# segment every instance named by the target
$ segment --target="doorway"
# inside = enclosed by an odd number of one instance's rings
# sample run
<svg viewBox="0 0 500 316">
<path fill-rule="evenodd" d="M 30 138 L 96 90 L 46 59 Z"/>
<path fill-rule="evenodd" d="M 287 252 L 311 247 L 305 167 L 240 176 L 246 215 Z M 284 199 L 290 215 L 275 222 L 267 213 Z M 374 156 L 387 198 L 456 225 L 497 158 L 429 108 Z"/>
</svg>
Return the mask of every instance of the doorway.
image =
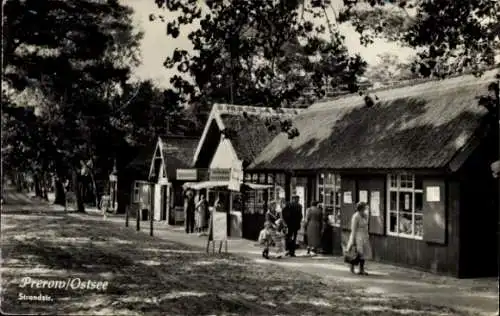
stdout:
<svg viewBox="0 0 500 316">
<path fill-rule="evenodd" d="M 169 204 L 167 190 L 168 192 L 167 186 L 163 185 L 161 189 L 161 209 L 160 220 L 164 221 L 167 220 L 167 214 L 168 206 Z"/>
<path fill-rule="evenodd" d="M 305 219 L 305 211 L 310 203 L 309 198 L 308 177 L 291 177 L 291 190 L 292 196 L 296 195 L 299 196 L 299 202 L 302 206 L 303 219 L 304 217 Z"/>
</svg>

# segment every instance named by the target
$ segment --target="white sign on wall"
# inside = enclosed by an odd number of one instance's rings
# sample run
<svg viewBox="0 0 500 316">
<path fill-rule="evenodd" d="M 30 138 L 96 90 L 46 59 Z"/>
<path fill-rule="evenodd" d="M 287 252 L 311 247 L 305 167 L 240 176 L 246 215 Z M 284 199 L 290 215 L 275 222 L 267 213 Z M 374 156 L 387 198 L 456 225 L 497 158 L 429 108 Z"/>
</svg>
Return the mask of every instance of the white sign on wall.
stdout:
<svg viewBox="0 0 500 316">
<path fill-rule="evenodd" d="M 372 191 L 370 197 L 370 212 L 371 216 L 380 216 L 380 192 L 378 191 Z"/>
<path fill-rule="evenodd" d="M 343 195 L 343 203 L 346 204 L 352 204 L 352 192 L 350 191 L 345 191 Z"/>
<path fill-rule="evenodd" d="M 228 187 L 231 190 L 240 192 L 240 186 L 243 181 L 243 172 L 241 162 L 235 162 L 232 167 L 230 173 L 230 177 Z"/>
<path fill-rule="evenodd" d="M 359 200 L 360 202 L 364 202 L 367 203 L 368 201 L 368 192 L 366 190 L 362 190 L 360 191 L 359 192 Z"/>
<path fill-rule="evenodd" d="M 426 187 L 426 198 L 427 202 L 440 202 L 440 187 L 438 186 L 428 186 L 430 187 Z"/>
</svg>

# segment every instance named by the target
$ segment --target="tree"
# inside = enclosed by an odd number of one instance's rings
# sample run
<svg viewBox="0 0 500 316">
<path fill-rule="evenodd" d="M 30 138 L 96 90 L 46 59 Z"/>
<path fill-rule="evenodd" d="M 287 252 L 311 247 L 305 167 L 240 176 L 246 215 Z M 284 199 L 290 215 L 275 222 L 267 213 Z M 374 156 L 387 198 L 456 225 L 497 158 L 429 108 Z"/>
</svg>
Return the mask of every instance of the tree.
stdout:
<svg viewBox="0 0 500 316">
<path fill-rule="evenodd" d="M 116 147 L 120 142 L 120 133 L 111 126 L 110 118 L 117 114 L 112 111 L 111 102 L 119 93 L 120 88 L 128 79 L 131 66 L 138 61 L 137 47 L 141 35 L 133 31 L 131 20 L 132 9 L 121 5 L 115 0 L 104 1 L 9 0 L 4 3 L 3 62 L 4 73 L 1 79 L 17 91 L 30 90 L 40 92 L 44 99 L 37 108 L 37 127 L 45 132 L 39 147 L 44 149 L 40 157 L 35 157 L 33 163 L 43 170 L 55 172 L 60 180 L 72 173 L 79 210 L 83 212 L 82 182 L 86 177 L 85 169 L 89 172 L 95 190 L 95 171 L 107 176 Z M 25 120 L 17 118 L 20 125 L 29 124 Z M 31 144 L 25 139 L 20 139 L 26 144 Z"/>
<path fill-rule="evenodd" d="M 246 1 L 242 0 L 228 1 L 206 1 L 204 5 L 197 1 L 155 1 L 159 6 L 173 12 L 181 12 L 175 21 L 167 21 L 167 34 L 175 38 L 182 32 L 182 27 L 193 23 L 198 19 L 201 27 L 188 35 L 195 49 L 192 53 L 178 49 L 165 61 L 166 68 L 175 68 L 190 78 L 175 76 L 170 80 L 183 102 L 197 103 L 206 107 L 214 103 L 230 103 L 244 105 L 257 105 L 277 107 L 290 107 L 302 100 L 307 104 L 323 96 L 328 86 L 343 91 L 357 91 L 357 77 L 363 73 L 365 65 L 360 56 L 349 56 L 342 37 L 328 18 L 325 8 L 318 4 L 306 5 L 300 11 L 300 1 Z M 325 21 L 322 25 L 316 26 L 311 22 L 310 17 Z"/>
<path fill-rule="evenodd" d="M 418 54 L 414 64 L 414 71 L 425 77 L 433 76 L 442 77 L 468 70 L 479 72 L 485 68 L 495 65 L 495 57 L 500 51 L 500 2 L 496 0 L 379 0 L 344 0 L 344 6 L 338 15 L 338 21 L 343 22 L 350 22 L 362 36 L 366 44 L 371 43 L 374 37 L 381 37 L 396 41 L 416 49 Z"/>
</svg>

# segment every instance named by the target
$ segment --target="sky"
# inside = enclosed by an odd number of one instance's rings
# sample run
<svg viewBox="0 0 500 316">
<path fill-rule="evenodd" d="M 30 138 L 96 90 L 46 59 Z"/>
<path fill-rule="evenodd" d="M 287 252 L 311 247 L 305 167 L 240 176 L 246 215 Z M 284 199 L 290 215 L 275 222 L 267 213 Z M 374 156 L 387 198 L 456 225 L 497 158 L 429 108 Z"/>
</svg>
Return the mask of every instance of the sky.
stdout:
<svg viewBox="0 0 500 316">
<path fill-rule="evenodd" d="M 122 3 L 126 4 L 134 9 L 134 22 L 139 30 L 145 33 L 141 45 L 142 64 L 135 70 L 135 77 L 138 79 L 152 79 L 159 87 L 168 87 L 170 77 L 174 75 L 175 71 L 167 69 L 163 65 L 164 59 L 172 54 L 173 50 L 177 47 L 185 49 L 189 51 L 191 45 L 187 37 L 190 31 L 195 30 L 197 26 L 185 26 L 182 33 L 178 38 L 174 39 L 166 35 L 166 23 L 163 23 L 158 20 L 150 22 L 148 17 L 152 13 L 161 14 L 168 20 L 175 16 L 167 10 L 158 9 L 154 0 L 122 0 Z M 404 61 L 412 55 L 413 51 L 408 48 L 403 48 L 395 43 L 389 43 L 385 41 L 379 40 L 367 47 L 360 45 L 359 40 L 359 36 L 351 26 L 341 24 L 340 31 L 346 38 L 346 45 L 351 53 L 358 53 L 366 60 L 369 65 L 374 65 L 378 63 L 378 55 L 386 53 L 390 53 L 399 57 L 401 61 Z M 338 7 L 342 0 L 333 0 Z"/>
</svg>

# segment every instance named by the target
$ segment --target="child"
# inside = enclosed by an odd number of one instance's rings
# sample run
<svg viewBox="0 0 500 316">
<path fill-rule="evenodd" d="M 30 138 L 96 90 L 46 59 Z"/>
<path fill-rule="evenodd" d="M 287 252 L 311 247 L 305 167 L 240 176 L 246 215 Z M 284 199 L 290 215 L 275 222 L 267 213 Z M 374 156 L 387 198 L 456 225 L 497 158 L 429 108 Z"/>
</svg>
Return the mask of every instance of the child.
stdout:
<svg viewBox="0 0 500 316">
<path fill-rule="evenodd" d="M 260 231 L 259 236 L 259 243 L 264 246 L 263 253 L 262 251 L 262 256 L 267 259 L 269 258 L 268 256 L 269 252 L 269 248 L 272 243 L 272 238 L 274 231 L 274 225 L 272 222 L 266 221 L 264 224 L 264 228 Z"/>
<path fill-rule="evenodd" d="M 287 228 L 284 221 L 281 216 L 281 213 L 278 213 L 279 217 L 275 223 L 275 233 L 273 237 L 276 247 L 276 252 L 277 258 L 280 258 L 284 255 L 285 247 L 286 236 L 287 232 Z"/>
</svg>

